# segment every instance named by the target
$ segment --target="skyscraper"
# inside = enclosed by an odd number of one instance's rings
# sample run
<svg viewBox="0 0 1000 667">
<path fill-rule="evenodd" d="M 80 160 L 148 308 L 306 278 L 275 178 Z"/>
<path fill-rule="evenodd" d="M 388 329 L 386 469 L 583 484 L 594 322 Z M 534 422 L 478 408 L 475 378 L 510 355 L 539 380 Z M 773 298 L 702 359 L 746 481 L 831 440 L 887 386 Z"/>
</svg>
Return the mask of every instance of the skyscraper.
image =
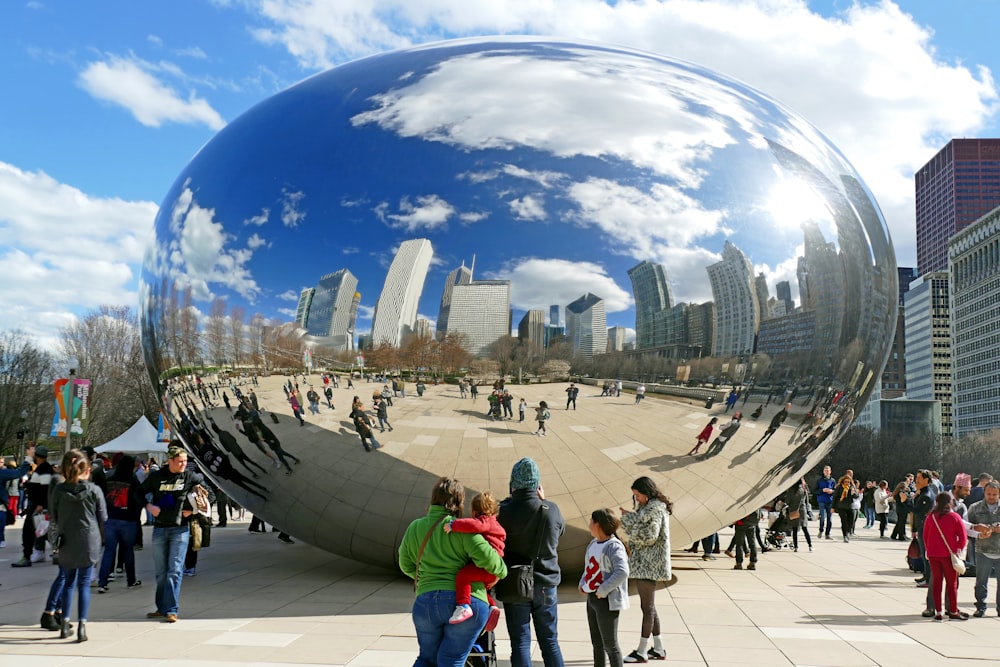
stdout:
<svg viewBox="0 0 1000 667">
<path fill-rule="evenodd" d="M 784 303 L 784 312 L 789 315 L 794 309 L 794 304 L 791 297 L 791 289 L 789 281 L 781 281 L 776 284 L 776 293 L 778 300 L 783 301 Z"/>
<path fill-rule="evenodd" d="M 609 327 L 607 331 L 607 352 L 619 352 L 624 351 L 624 347 L 626 334 L 626 328 L 622 326 Z"/>
<path fill-rule="evenodd" d="M 657 320 L 657 315 L 670 309 L 673 305 L 672 292 L 663 266 L 649 261 L 643 261 L 627 271 L 632 283 L 636 317 L 636 349 L 641 350 L 663 345 L 667 342 L 667 334 L 655 325 L 663 319 Z"/>
<path fill-rule="evenodd" d="M 304 329 L 308 329 L 308 322 L 312 300 L 315 294 L 315 288 L 305 288 L 301 290 L 296 309 L 295 323 Z"/>
<path fill-rule="evenodd" d="M 760 314 L 754 282 L 751 263 L 744 253 L 731 242 L 727 240 L 724 245 L 722 260 L 707 267 L 714 303 L 714 336 L 712 355 L 719 356 L 749 354 L 754 351 L 755 338 L 759 328 Z"/>
<path fill-rule="evenodd" d="M 518 326 L 518 337 L 524 343 L 533 345 L 540 350 L 545 347 L 546 332 L 545 313 L 543 310 L 528 310 L 522 318 Z"/>
<path fill-rule="evenodd" d="M 572 346 L 574 356 L 578 356 L 589 361 L 595 355 L 605 353 L 607 344 L 607 332 L 605 307 L 602 299 L 590 293 L 588 293 L 566 306 L 566 320 L 567 336 Z"/>
<path fill-rule="evenodd" d="M 329 342 L 335 347 L 342 350 L 353 350 L 353 337 L 354 321 L 352 317 L 352 304 L 357 291 L 358 279 L 347 269 L 342 269 L 322 276 L 314 291 L 307 310 L 308 314 L 306 322 L 300 323 L 313 336 L 333 339 Z"/>
<path fill-rule="evenodd" d="M 453 287 L 459 285 L 468 285 L 472 280 L 472 269 L 465 267 L 463 261 L 462 265 L 451 272 L 446 279 L 439 310 L 439 314 L 436 327 L 439 337 L 448 332 L 448 325 L 452 299 L 452 295 Z"/>
<path fill-rule="evenodd" d="M 405 335 L 413 331 L 415 325 L 419 300 L 434 251 L 428 239 L 411 239 L 401 244 L 388 270 L 383 288 L 374 311 L 372 327 L 372 344 L 376 346 L 386 343 L 396 347 L 400 346 Z"/>
<path fill-rule="evenodd" d="M 452 286 L 448 333 L 464 335 L 465 349 L 475 356 L 484 356 L 492 344 L 500 338 L 511 334 L 510 291 L 510 280 L 489 280 L 483 281 L 473 280 L 470 284 Z"/>
<path fill-rule="evenodd" d="M 907 353 L 906 376 L 906 394 L 909 399 L 938 401 L 940 405 L 941 434 L 949 438 L 953 433 L 952 352 L 949 308 L 949 278 L 947 272 L 932 272 L 913 282 L 904 297 L 905 309 L 905 345 Z"/>
<path fill-rule="evenodd" d="M 996 297 L 1000 292 L 1000 207 L 954 236 L 949 244 L 952 312 L 953 365 L 954 435 L 961 435 L 976 431 L 988 431 L 1000 428 L 1000 388 L 997 381 L 1000 346 L 995 323 L 1000 312 Z"/>
<path fill-rule="evenodd" d="M 948 240 L 1000 204 L 1000 139 L 988 139 L 953 139 L 915 174 L 916 231 L 918 276 L 932 271 L 946 271 L 948 267 Z"/>
</svg>

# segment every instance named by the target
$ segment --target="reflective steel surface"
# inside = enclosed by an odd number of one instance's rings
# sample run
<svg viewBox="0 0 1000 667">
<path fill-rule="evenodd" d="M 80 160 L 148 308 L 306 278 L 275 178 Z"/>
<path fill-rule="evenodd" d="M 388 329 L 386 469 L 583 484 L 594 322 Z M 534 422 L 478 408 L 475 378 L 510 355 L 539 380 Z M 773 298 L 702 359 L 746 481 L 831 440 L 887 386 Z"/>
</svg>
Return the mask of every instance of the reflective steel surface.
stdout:
<svg viewBox="0 0 1000 667">
<path fill-rule="evenodd" d="M 505 497 L 511 464 L 525 455 L 538 460 L 546 493 L 567 516 L 564 566 L 577 568 L 591 510 L 627 504 L 632 479 L 651 474 L 676 503 L 671 527 L 674 546 L 702 537 L 775 496 L 830 450 L 861 409 L 881 374 L 896 319 L 896 264 L 886 225 L 867 187 L 839 151 L 801 117 L 747 86 L 689 63 L 618 48 L 536 39 L 497 38 L 447 42 L 369 57 L 314 76 L 262 102 L 219 132 L 183 170 L 161 206 L 142 276 L 142 320 L 147 364 L 175 428 L 233 498 L 295 536 L 336 553 L 391 566 L 405 525 L 426 509 L 431 483 L 440 475 L 457 475 L 473 491 L 488 488 Z M 446 325 L 479 352 L 494 338 L 540 310 L 544 330 L 552 305 L 560 306 L 558 325 L 581 356 L 603 352 L 609 326 L 649 356 L 631 368 L 652 367 L 651 356 L 672 363 L 667 378 L 644 376 L 648 398 L 636 406 L 629 376 L 585 380 L 576 411 L 562 411 L 568 384 L 507 385 L 515 397 L 515 421 L 490 421 L 483 386 L 475 405 L 453 385 L 431 386 L 418 398 L 412 379 L 388 413 L 394 430 L 375 433 L 385 448 L 370 454 L 361 447 L 348 413 L 355 394 L 371 412 L 372 383 L 348 390 L 343 369 L 334 404 L 298 424 L 280 387 L 289 369 L 356 357 L 359 334 L 399 344 Z M 244 384 L 280 420 L 240 413 L 227 382 L 228 410 L 218 394 L 177 369 L 203 365 L 269 373 L 258 385 Z M 517 422 L 517 398 L 548 401 L 553 414 L 547 438 L 533 436 L 534 424 Z M 734 384 L 745 392 L 726 414 L 723 401 L 706 408 L 707 396 L 722 400 Z M 688 454 L 711 416 L 719 419 L 709 439 L 696 454 Z M 624 379 L 625 396 L 601 397 L 601 383 Z M 317 370 L 298 382 L 305 408 L 308 385 L 324 388 Z M 276 448 L 302 460 L 275 468 Z M 788 418 L 764 437 L 787 402 Z"/>
</svg>

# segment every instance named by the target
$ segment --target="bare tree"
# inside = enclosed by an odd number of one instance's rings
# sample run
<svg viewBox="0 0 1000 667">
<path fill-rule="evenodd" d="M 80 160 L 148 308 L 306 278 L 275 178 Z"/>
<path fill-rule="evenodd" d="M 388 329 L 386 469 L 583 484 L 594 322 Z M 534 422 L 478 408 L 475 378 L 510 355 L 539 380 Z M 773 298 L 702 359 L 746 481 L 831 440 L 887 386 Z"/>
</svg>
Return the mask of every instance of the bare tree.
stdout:
<svg viewBox="0 0 1000 667">
<path fill-rule="evenodd" d="M 137 316 L 130 307 L 102 305 L 62 331 L 62 352 L 68 358 L 77 358 L 78 377 L 91 380 L 90 395 L 89 428 L 83 440 L 99 444 L 118 436 L 134 423 L 141 414 L 153 419 L 158 411 L 156 398 L 144 368 Z"/>
<path fill-rule="evenodd" d="M 230 346 L 233 358 L 233 366 L 244 363 L 245 350 L 247 349 L 246 334 L 246 326 L 245 322 L 246 314 L 245 307 L 234 305 L 230 312 L 230 320 L 229 325 L 231 338 Z"/>
<path fill-rule="evenodd" d="M 496 363 L 498 372 L 500 377 L 504 378 L 515 368 L 516 362 L 517 349 L 519 345 L 518 339 L 508 335 L 498 339 L 489 346 L 489 358 Z"/>
<path fill-rule="evenodd" d="M 248 348 L 250 357 L 250 363 L 256 368 L 264 368 L 264 351 L 263 347 L 265 319 L 262 313 L 258 312 L 251 316 L 248 328 L 247 335 Z"/>
<path fill-rule="evenodd" d="M 4 453 L 18 453 L 16 448 L 28 440 L 38 438 L 44 428 L 52 422 L 52 381 L 55 374 L 53 360 L 50 354 L 35 346 L 21 330 L 0 332 L 0 450 Z M 22 434 L 21 438 L 16 437 L 18 433 Z"/>
<path fill-rule="evenodd" d="M 466 350 L 467 336 L 463 333 L 447 333 L 438 345 L 440 365 L 446 374 L 452 374 L 463 368 L 467 368 L 471 361 L 471 354 Z"/>
<path fill-rule="evenodd" d="M 220 366 L 224 364 L 227 339 L 226 312 L 227 306 L 226 301 L 218 296 L 211 304 L 208 318 L 206 320 L 203 332 L 209 363 L 213 365 Z"/>
</svg>

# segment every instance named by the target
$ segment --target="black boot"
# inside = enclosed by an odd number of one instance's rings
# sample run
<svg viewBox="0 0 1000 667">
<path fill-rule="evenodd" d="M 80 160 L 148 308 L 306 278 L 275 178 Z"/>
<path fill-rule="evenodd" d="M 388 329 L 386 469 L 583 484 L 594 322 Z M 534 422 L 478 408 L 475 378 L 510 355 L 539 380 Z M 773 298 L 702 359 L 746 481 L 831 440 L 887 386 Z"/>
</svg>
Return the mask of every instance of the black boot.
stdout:
<svg viewBox="0 0 1000 667">
<path fill-rule="evenodd" d="M 81 621 L 78 623 L 77 636 L 77 642 L 79 643 L 86 642 L 88 639 L 86 631 L 86 626 L 85 622 Z"/>
<path fill-rule="evenodd" d="M 71 635 L 71 626 L 68 621 L 64 620 L 61 626 L 60 637 L 62 639 L 69 638 Z"/>
<path fill-rule="evenodd" d="M 40 624 L 43 629 L 50 631 L 57 631 L 61 629 L 61 624 L 56 620 L 54 615 L 50 613 L 43 613 L 40 620 Z"/>
</svg>

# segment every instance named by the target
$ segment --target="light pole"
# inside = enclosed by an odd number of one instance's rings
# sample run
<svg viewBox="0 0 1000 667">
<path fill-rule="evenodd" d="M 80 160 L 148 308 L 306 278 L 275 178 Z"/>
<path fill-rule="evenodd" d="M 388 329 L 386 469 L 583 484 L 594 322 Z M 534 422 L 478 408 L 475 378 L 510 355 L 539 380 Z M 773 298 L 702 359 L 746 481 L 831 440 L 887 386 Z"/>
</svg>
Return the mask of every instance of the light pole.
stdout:
<svg viewBox="0 0 1000 667">
<path fill-rule="evenodd" d="M 68 361 L 68 380 L 64 388 L 65 398 L 64 403 L 66 414 L 66 426 L 65 424 L 66 431 L 65 435 L 66 439 L 65 450 L 67 453 L 71 448 L 71 436 L 73 416 L 74 384 L 74 378 L 76 373 L 77 359 L 71 357 Z"/>
</svg>

